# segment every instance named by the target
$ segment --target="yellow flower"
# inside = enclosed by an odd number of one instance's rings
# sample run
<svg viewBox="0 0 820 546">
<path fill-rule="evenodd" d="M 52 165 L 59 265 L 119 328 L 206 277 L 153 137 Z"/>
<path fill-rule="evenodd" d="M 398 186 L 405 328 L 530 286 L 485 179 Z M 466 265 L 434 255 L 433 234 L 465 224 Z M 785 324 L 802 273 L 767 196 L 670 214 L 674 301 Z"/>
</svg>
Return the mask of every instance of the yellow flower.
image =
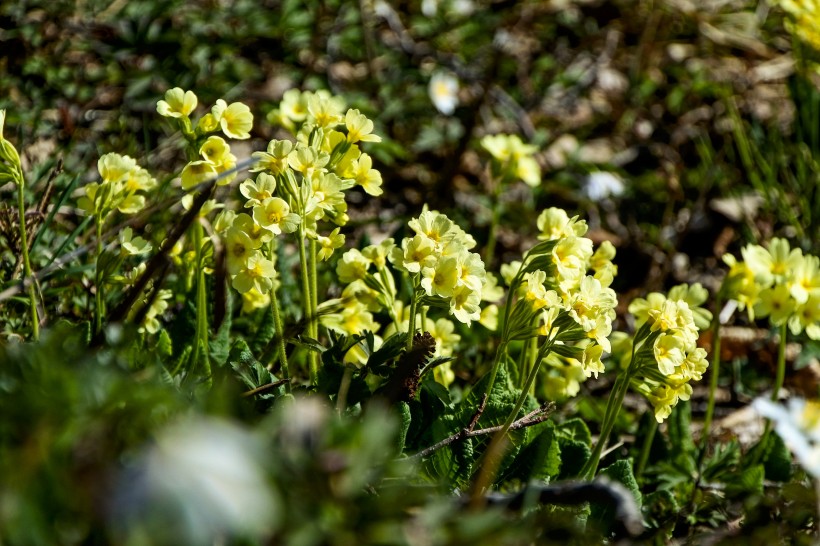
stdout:
<svg viewBox="0 0 820 546">
<path fill-rule="evenodd" d="M 555 240 L 571 236 L 582 237 L 587 231 L 587 225 L 585 220 L 578 220 L 578 216 L 570 218 L 564 210 L 552 207 L 542 211 L 537 220 L 537 226 L 541 233 L 538 237 L 541 240 Z"/>
<path fill-rule="evenodd" d="M 601 359 L 604 350 L 603 346 L 594 343 L 589 345 L 584 349 L 582 362 L 584 374 L 588 378 L 594 375 L 596 379 L 599 373 L 603 373 L 605 369 L 604 365 Z"/>
<path fill-rule="evenodd" d="M 295 231 L 298 227 L 300 219 L 299 215 L 295 213 L 291 213 L 287 202 L 277 197 L 273 197 L 268 199 L 253 208 L 253 218 L 259 225 L 277 235 L 283 232 L 288 233 Z"/>
<path fill-rule="evenodd" d="M 423 267 L 430 267 L 435 261 L 434 250 L 435 252 L 435 243 L 430 239 L 423 235 L 417 235 L 412 238 L 405 238 L 402 242 L 402 248 L 394 250 L 391 254 L 391 260 L 396 266 L 405 270 L 411 273 L 420 273 Z"/>
<path fill-rule="evenodd" d="M 242 313 L 248 314 L 258 309 L 268 307 L 270 303 L 270 293 L 268 292 L 262 293 L 253 288 L 252 289 L 241 294 L 242 298 Z"/>
<path fill-rule="evenodd" d="M 259 161 L 249 170 L 252 172 L 257 172 L 261 170 L 266 170 L 275 176 L 277 176 L 285 172 L 288 167 L 288 157 L 293 148 L 293 143 L 286 140 L 271 140 L 269 143 L 265 152 L 253 152 L 252 156 Z"/>
<path fill-rule="evenodd" d="M 126 256 L 131 256 L 145 254 L 151 251 L 151 244 L 141 237 L 133 237 L 133 231 L 131 227 L 126 227 L 119 233 L 118 238 L 120 242 L 121 249 L 121 253 Z"/>
<path fill-rule="evenodd" d="M 803 256 L 792 271 L 792 278 L 789 284 L 791 296 L 799 303 L 805 303 L 812 294 L 820 292 L 820 258 L 812 255 Z"/>
<path fill-rule="evenodd" d="M 446 298 L 451 296 L 457 284 L 459 276 L 458 261 L 455 257 L 439 258 L 433 265 L 422 269 L 422 276 L 421 285 L 425 290 L 428 296 L 440 296 Z"/>
<path fill-rule="evenodd" d="M 663 375 L 671 375 L 675 373 L 675 369 L 683 364 L 685 357 L 683 340 L 679 336 L 672 334 L 661 334 L 655 341 L 653 349 L 655 358 L 659 369 Z"/>
<path fill-rule="evenodd" d="M 273 262 L 264 258 L 258 251 L 248 258 L 246 266 L 237 273 L 233 280 L 232 285 L 239 293 L 244 293 L 254 289 L 260 292 L 268 292 L 271 290 L 276 273 Z"/>
<path fill-rule="evenodd" d="M 337 263 L 336 272 L 340 282 L 348 283 L 365 278 L 369 266 L 371 262 L 357 249 L 350 249 L 343 254 L 341 259 Z"/>
<path fill-rule="evenodd" d="M 795 300 L 791 296 L 789 289 L 785 284 L 778 284 L 772 287 L 764 289 L 759 296 L 759 300 L 755 306 L 755 315 L 762 317 L 768 316 L 771 324 L 778 326 L 786 322 L 794 312 L 796 304 Z"/>
<path fill-rule="evenodd" d="M 345 116 L 345 123 L 347 131 L 347 141 L 350 143 L 356 143 L 360 141 L 367 142 L 381 142 L 381 137 L 372 133 L 374 127 L 374 123 L 356 109 L 349 109 Z"/>
<path fill-rule="evenodd" d="M 237 214 L 233 222 L 233 226 L 245 232 L 251 240 L 254 249 L 258 249 L 265 243 L 269 242 L 273 237 L 273 233 L 269 230 L 261 226 L 249 215 L 245 213 Z"/>
<path fill-rule="evenodd" d="M 372 158 L 367 154 L 361 154 L 358 160 L 353 161 L 351 177 L 357 184 L 359 184 L 366 193 L 372 196 L 382 195 L 383 191 L 381 187 L 382 183 L 382 178 L 380 172 L 372 167 Z"/>
<path fill-rule="evenodd" d="M 245 208 L 251 208 L 260 204 L 267 199 L 273 197 L 276 187 L 276 181 L 275 177 L 265 173 L 259 173 L 255 181 L 251 179 L 246 180 L 240 184 L 239 188 L 240 192 L 247 200 L 245 204 Z"/>
<path fill-rule="evenodd" d="M 322 128 L 333 128 L 338 125 L 343 121 L 342 112 L 344 104 L 341 98 L 331 96 L 329 92 L 321 90 L 308 97 L 307 104 L 310 120 L 318 126 Z"/>
<path fill-rule="evenodd" d="M 204 182 L 214 178 L 217 174 L 217 170 L 215 166 L 212 162 L 205 160 L 190 161 L 184 168 L 180 176 L 183 190 L 189 190 Z"/>
<path fill-rule="evenodd" d="M 316 172 L 322 170 L 327 164 L 330 158 L 329 154 L 322 152 L 318 152 L 313 148 L 302 145 L 297 145 L 296 150 L 288 155 L 288 165 L 294 170 L 302 174 L 304 178 L 311 179 Z"/>
<path fill-rule="evenodd" d="M 345 236 L 339 233 L 340 229 L 341 228 L 337 227 L 327 236 L 318 236 L 317 241 L 320 247 L 318 254 L 319 259 L 325 261 L 331 257 L 335 249 L 341 248 L 344 244 L 345 240 Z"/>
<path fill-rule="evenodd" d="M 157 101 L 157 112 L 162 116 L 176 118 L 187 117 L 196 109 L 198 101 L 196 95 L 191 91 L 184 91 L 178 87 L 166 91 L 164 100 Z"/>
<path fill-rule="evenodd" d="M 221 127 L 224 134 L 228 137 L 241 140 L 250 138 L 250 133 L 253 123 L 253 116 L 248 106 L 239 102 L 231 103 L 229 106 L 224 100 L 218 99 L 210 112 Z"/>
<path fill-rule="evenodd" d="M 820 339 L 820 293 L 816 292 L 809 297 L 805 303 L 799 304 L 794 314 L 789 321 L 789 326 L 792 333 L 796 335 L 805 330 L 808 337 L 814 340 Z"/>
<path fill-rule="evenodd" d="M 461 323 L 469 324 L 471 321 L 480 319 L 480 302 L 481 300 L 480 293 L 472 290 L 468 287 L 463 285 L 461 286 L 456 286 L 450 299 L 450 313 L 456 317 Z"/>
<path fill-rule="evenodd" d="M 497 304 L 491 304 L 486 306 L 482 309 L 480 314 L 479 323 L 490 331 L 496 331 L 498 327 L 498 322 L 499 310 Z"/>
<path fill-rule="evenodd" d="M 237 273 L 246 266 L 248 259 L 255 251 L 253 242 L 247 234 L 242 230 L 236 227 L 230 227 L 225 234 L 225 253 L 228 272 L 233 275 Z"/>
</svg>

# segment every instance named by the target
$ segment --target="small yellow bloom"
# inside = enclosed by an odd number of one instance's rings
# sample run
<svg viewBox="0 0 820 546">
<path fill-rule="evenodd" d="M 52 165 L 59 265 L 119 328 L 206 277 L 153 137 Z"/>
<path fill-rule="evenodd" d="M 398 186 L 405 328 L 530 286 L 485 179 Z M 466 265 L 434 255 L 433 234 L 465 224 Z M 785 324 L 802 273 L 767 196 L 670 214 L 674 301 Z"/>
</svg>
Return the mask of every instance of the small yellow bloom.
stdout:
<svg viewBox="0 0 820 546">
<path fill-rule="evenodd" d="M 180 176 L 183 190 L 189 190 L 202 183 L 214 178 L 217 174 L 217 170 L 215 166 L 212 162 L 205 160 L 190 161 L 184 168 Z"/>
<path fill-rule="evenodd" d="M 381 142 L 381 137 L 372 133 L 374 127 L 374 123 L 356 109 L 349 109 L 345 116 L 345 123 L 347 131 L 347 141 L 352 144 L 360 141 L 367 142 Z"/>
<path fill-rule="evenodd" d="M 221 127 L 224 134 L 231 138 L 241 140 L 250 138 L 250 133 L 253 123 L 253 116 L 248 106 L 240 102 L 235 102 L 228 105 L 224 100 L 219 99 L 213 107 L 211 113 L 218 122 Z"/>
<path fill-rule="evenodd" d="M 257 252 L 250 256 L 245 267 L 239 271 L 233 280 L 232 285 L 239 293 L 244 293 L 254 289 L 260 292 L 268 292 L 271 290 L 276 273 L 273 262 L 264 258 L 261 254 Z"/>
<path fill-rule="evenodd" d="M 157 101 L 157 112 L 162 116 L 175 118 L 188 117 L 196 108 L 198 103 L 196 95 L 191 91 L 184 91 L 178 87 L 166 91 L 164 100 Z"/>
<path fill-rule="evenodd" d="M 319 249 L 318 256 L 320 260 L 325 261 L 331 257 L 335 249 L 341 248 L 344 244 L 345 240 L 345 236 L 339 233 L 340 229 L 341 228 L 337 227 L 327 236 L 318 236 L 317 241 L 320 247 Z"/>
<path fill-rule="evenodd" d="M 253 208 L 253 217 L 257 224 L 277 235 L 283 232 L 288 233 L 295 231 L 298 227 L 300 219 L 299 215 L 295 213 L 291 213 L 287 202 L 277 197 L 273 197 L 268 199 Z"/>
</svg>

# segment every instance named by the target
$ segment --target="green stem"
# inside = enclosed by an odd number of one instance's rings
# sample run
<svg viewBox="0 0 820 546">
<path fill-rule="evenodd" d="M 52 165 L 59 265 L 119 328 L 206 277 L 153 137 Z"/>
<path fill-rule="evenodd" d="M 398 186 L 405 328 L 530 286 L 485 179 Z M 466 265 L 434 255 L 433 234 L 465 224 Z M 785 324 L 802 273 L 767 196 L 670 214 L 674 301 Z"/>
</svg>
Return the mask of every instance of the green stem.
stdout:
<svg viewBox="0 0 820 546">
<path fill-rule="evenodd" d="M 309 321 L 310 335 L 312 339 L 318 340 L 319 336 L 318 329 L 318 291 L 317 268 L 317 242 L 312 238 L 309 243 L 309 254 L 308 254 L 310 289 L 310 317 Z M 310 351 L 309 356 L 309 364 L 313 376 L 318 378 L 319 355 L 314 351 Z"/>
<path fill-rule="evenodd" d="M 271 288 L 270 293 L 271 309 L 273 317 L 276 334 L 278 338 L 278 346 L 277 350 L 282 372 L 282 378 L 288 380 L 290 379 L 289 367 L 287 357 L 284 332 L 280 312 L 280 308 L 276 292 L 276 286 L 274 282 Z M 273 259 L 275 240 L 272 240 L 269 245 L 269 258 Z M 284 386 L 287 393 L 291 393 L 291 386 L 289 380 Z"/>
<path fill-rule="evenodd" d="M 208 352 L 209 341 L 208 337 L 207 302 L 207 289 L 204 268 L 204 257 L 202 253 L 202 247 L 204 234 L 202 225 L 197 219 L 192 226 L 193 234 L 193 242 L 195 246 L 196 282 L 196 331 L 195 346 L 192 355 L 192 371 L 196 368 L 201 359 L 205 375 L 209 378 L 211 373 Z"/>
<path fill-rule="evenodd" d="M 619 374 L 616 380 L 608 401 L 599 438 L 591 455 L 580 474 L 581 479 L 590 480 L 594 478 L 603 450 L 607 443 L 615 423 L 628 388 L 629 380 L 629 372 L 628 370 Z"/>
<path fill-rule="evenodd" d="M 28 282 L 28 290 L 32 328 L 32 339 L 36 342 L 39 338 L 39 319 L 37 309 L 37 304 L 35 286 L 31 268 L 28 249 L 27 232 L 25 217 L 24 182 L 22 172 L 18 170 L 19 178 L 17 185 L 18 189 L 18 213 L 20 232 L 20 244 L 23 257 L 24 275 L 24 282 Z"/>
<path fill-rule="evenodd" d="M 535 363 L 530 372 L 512 411 L 510 412 L 500 430 L 494 434 L 490 443 L 477 465 L 478 473 L 474 482 L 471 495 L 473 504 L 483 496 L 484 492 L 489 486 L 502 459 L 506 444 L 506 436 L 510 428 L 517 418 L 520 411 L 529 394 L 530 389 L 534 382 L 540 368 L 540 364 L 551 348 L 552 343 L 548 341 L 538 350 Z"/>
<path fill-rule="evenodd" d="M 309 337 L 311 334 L 310 322 L 312 315 L 311 304 L 313 300 L 311 293 L 311 284 L 309 274 L 309 266 L 304 242 L 306 237 L 305 228 L 303 219 L 299 226 L 298 233 L 299 240 L 297 244 L 299 251 L 301 274 L 303 314 L 303 318 L 307 323 L 307 330 Z M 308 351 L 308 368 L 311 385 L 315 385 L 318 378 L 318 366 L 314 364 L 313 351 Z"/>
<path fill-rule="evenodd" d="M 416 316 L 419 298 L 418 281 L 418 275 L 414 275 L 412 278 L 412 295 L 408 325 L 408 336 L 406 342 L 406 350 L 409 351 L 413 348 L 413 340 L 416 328 Z"/>
<path fill-rule="evenodd" d="M 778 356 L 776 374 L 771 399 L 773 402 L 777 402 L 779 393 L 783 385 L 785 378 L 785 353 L 787 338 L 787 321 L 784 321 L 780 328 L 780 337 L 778 351 Z M 763 434 L 756 450 L 752 457 L 753 464 L 758 464 L 766 453 L 769 438 L 772 430 L 771 421 L 767 421 Z"/>
<path fill-rule="evenodd" d="M 641 476 L 646 466 L 654 439 L 658 426 L 657 420 L 653 416 L 650 420 L 649 428 L 644 438 L 642 447 L 635 472 L 635 477 L 637 478 Z"/>
<path fill-rule="evenodd" d="M 96 243 L 95 287 L 95 333 L 99 333 L 102 329 L 104 310 L 103 284 L 102 273 L 100 266 L 100 262 L 102 255 L 103 248 L 102 241 L 102 221 L 95 215 Z"/>
</svg>

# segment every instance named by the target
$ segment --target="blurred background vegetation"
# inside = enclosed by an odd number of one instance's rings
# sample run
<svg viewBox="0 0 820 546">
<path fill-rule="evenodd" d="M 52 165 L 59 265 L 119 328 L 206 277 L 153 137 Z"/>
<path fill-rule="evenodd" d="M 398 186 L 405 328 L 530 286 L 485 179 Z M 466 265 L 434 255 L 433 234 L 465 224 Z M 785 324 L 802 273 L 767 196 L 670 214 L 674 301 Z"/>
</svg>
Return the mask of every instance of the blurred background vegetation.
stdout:
<svg viewBox="0 0 820 546">
<path fill-rule="evenodd" d="M 6 137 L 18 144 L 29 178 L 29 203 L 37 203 L 47 189 L 58 196 L 95 177 L 96 158 L 109 151 L 132 155 L 167 184 L 174 177 L 181 144 L 170 136 L 156 113 L 156 101 L 172 86 L 195 90 L 204 105 L 221 98 L 245 101 L 256 115 L 251 141 L 233 146 L 240 160 L 281 134 L 264 119 L 288 89 L 329 89 L 375 120 L 383 142 L 371 148 L 386 191 L 378 199 L 359 192 L 351 197 L 352 240 L 396 231 L 426 203 L 446 213 L 484 243 L 497 198 L 501 217 L 495 266 L 515 258 L 535 239 L 537 211 L 555 205 L 588 218 L 593 239 L 617 246 L 621 301 L 682 282 L 700 282 L 715 291 L 721 279 L 721 255 L 746 243 L 782 236 L 814 254 L 820 230 L 820 104 L 812 51 L 785 31 L 783 13 L 763 2 L 743 0 L 426 0 L 422 2 L 255 0 L 25 0 L 0 3 L 0 108 L 7 108 Z M 153 457 L 136 454 L 147 439 L 162 444 L 154 429 L 186 413 L 238 416 L 255 430 L 281 430 L 265 403 L 253 408 L 238 402 L 242 390 L 270 380 L 260 375 L 241 387 L 228 378 L 205 403 L 169 378 L 143 373 L 139 389 L 132 389 L 133 357 L 115 341 L 109 350 L 89 356 L 77 326 L 28 351 L 6 345 L 0 361 L 0 386 L 16 396 L 0 398 L 0 440 L 16 449 L 0 452 L 1 475 L 14 477 L 0 501 L 0 521 L 21 534 L 0 533 L 0 544 L 129 542 L 135 544 L 197 540 L 188 527 L 170 528 L 167 537 L 147 537 L 127 525 L 96 535 L 94 521 L 108 519 L 112 500 L 97 497 L 112 479 L 104 463 L 112 458 Z M 500 511 L 477 517 L 439 496 L 435 485 L 397 491 L 388 486 L 413 472 L 393 460 L 394 423 L 362 421 L 314 430 L 306 423 L 298 454 L 280 451 L 259 470 L 274 486 L 269 501 L 281 518 L 268 523 L 292 544 L 353 544 L 366 535 L 369 543 L 510 544 L 544 540 L 543 529 L 564 529 L 556 541 L 579 534 L 560 511 L 525 515 L 529 528 Z M 513 132 L 537 147 L 543 183 L 534 189 L 518 182 L 495 198 L 479 137 Z M 85 243 L 75 237 L 83 219 L 68 199 L 61 202 L 52 228 L 36 241 L 35 270 L 50 264 L 56 255 Z M 459 80 L 458 105 L 450 116 L 436 110 L 429 95 L 430 78 L 441 71 Z M 16 250 L 13 232 L 0 214 L 0 277 L 5 285 L 13 278 Z M 814 500 L 810 491 L 796 487 L 787 491 L 797 526 L 805 525 Z M 81 278 L 87 267 L 76 265 L 48 285 L 46 298 Z M 610 172 L 622 183 L 622 191 L 596 192 L 591 173 Z M 59 315 L 84 319 L 84 302 L 61 299 Z M 758 498 L 750 522 L 764 527 L 769 500 Z M 718 526 L 734 512 L 720 508 L 697 521 Z M 405 542 L 407 513 L 413 514 L 412 530 L 433 534 Z M 145 229 L 161 230 L 172 214 L 160 210 Z M 354 485 L 343 485 L 352 458 L 359 461 Z M 53 506 L 58 519 L 47 521 L 34 507 Z M 472 361 L 481 338 L 477 333 L 464 355 Z M 362 492 L 375 482 L 386 503 Z M 3 202 L 12 202 L 13 187 L 0 187 Z M 671 504 L 658 520 L 659 529 L 676 509 Z M 6 338 L 20 326 L 10 319 L 4 327 Z M 372 466 L 378 475 L 359 475 Z"/>
</svg>

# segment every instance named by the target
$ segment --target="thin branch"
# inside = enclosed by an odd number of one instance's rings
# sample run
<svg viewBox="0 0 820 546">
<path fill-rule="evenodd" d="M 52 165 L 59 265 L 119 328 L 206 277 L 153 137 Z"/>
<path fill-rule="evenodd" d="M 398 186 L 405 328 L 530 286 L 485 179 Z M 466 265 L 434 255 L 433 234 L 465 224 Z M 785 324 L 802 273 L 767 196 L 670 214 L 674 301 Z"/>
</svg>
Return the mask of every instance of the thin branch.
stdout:
<svg viewBox="0 0 820 546">
<path fill-rule="evenodd" d="M 270 383 L 242 393 L 241 397 L 249 397 L 260 393 L 280 386 L 291 381 L 288 379 L 283 379 L 278 381 Z"/>
<path fill-rule="evenodd" d="M 495 426 L 477 430 L 473 430 L 485 408 L 487 396 L 485 392 L 481 405 L 473 416 L 468 426 L 435 444 L 416 453 L 408 457 L 411 458 L 423 458 L 442 448 L 455 442 L 470 438 L 496 433 L 503 429 L 503 425 Z M 537 409 L 518 419 L 511 424 L 508 430 L 511 431 L 533 426 L 548 420 L 555 408 L 554 402 L 547 402 Z"/>
</svg>

